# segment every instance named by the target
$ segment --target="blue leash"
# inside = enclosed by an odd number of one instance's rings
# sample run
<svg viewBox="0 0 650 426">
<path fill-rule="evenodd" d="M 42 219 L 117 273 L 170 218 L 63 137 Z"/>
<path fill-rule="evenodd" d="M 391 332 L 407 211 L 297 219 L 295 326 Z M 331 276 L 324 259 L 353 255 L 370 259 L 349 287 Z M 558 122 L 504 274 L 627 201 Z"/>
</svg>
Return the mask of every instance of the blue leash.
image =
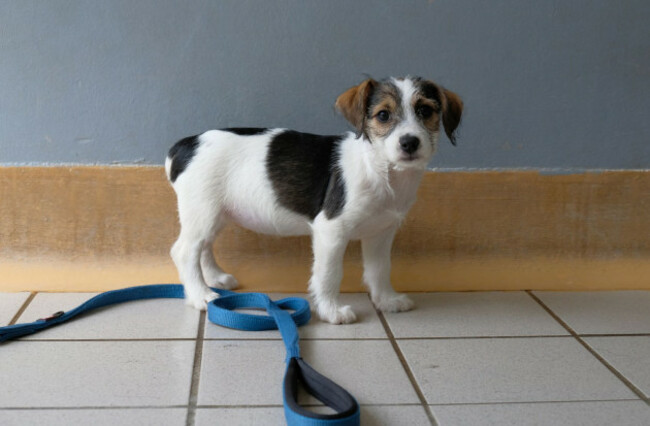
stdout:
<svg viewBox="0 0 650 426">
<path fill-rule="evenodd" d="M 273 301 L 267 295 L 259 293 L 237 293 L 220 289 L 213 289 L 221 296 L 208 304 L 208 318 L 213 323 L 230 328 L 251 331 L 279 329 L 287 352 L 286 361 L 287 365 L 283 385 L 284 412 L 288 426 L 358 426 L 360 422 L 360 411 L 358 403 L 350 393 L 315 370 L 300 357 L 299 337 L 297 327 L 306 324 L 310 319 L 311 315 L 308 302 L 301 298 L 291 297 Z M 76 308 L 66 312 L 58 312 L 49 317 L 33 322 L 0 327 L 0 342 L 6 341 L 34 333 L 67 321 L 85 312 L 102 307 L 133 300 L 160 298 L 184 298 L 183 285 L 148 285 L 110 291 L 97 295 Z M 320 414 L 307 410 L 298 404 L 297 397 L 299 384 L 310 394 L 334 410 L 335 414 Z M 241 313 L 234 310 L 244 308 L 258 308 L 265 309 L 269 315 L 265 316 Z"/>
</svg>

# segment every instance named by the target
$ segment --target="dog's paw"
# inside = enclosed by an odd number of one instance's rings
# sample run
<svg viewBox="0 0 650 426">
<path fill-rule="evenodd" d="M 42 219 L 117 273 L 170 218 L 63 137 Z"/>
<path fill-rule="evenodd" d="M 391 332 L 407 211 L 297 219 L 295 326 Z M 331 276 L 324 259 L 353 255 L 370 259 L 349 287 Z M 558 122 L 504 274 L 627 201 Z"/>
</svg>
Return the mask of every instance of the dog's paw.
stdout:
<svg viewBox="0 0 650 426">
<path fill-rule="evenodd" d="M 208 270 L 203 271 L 205 282 L 210 286 L 222 289 L 229 290 L 237 288 L 239 284 L 235 277 L 230 274 L 215 270 L 214 271 Z"/>
<path fill-rule="evenodd" d="M 400 312 L 412 310 L 414 306 L 414 303 L 407 295 L 403 294 L 396 294 L 392 295 L 386 296 L 381 297 L 376 300 L 372 299 L 376 307 L 383 312 Z"/>
<path fill-rule="evenodd" d="M 227 290 L 231 290 L 237 288 L 239 284 L 233 275 L 225 273 L 221 273 L 217 278 L 215 282 L 214 287 Z"/>
<path fill-rule="evenodd" d="M 203 290 L 195 293 L 187 294 L 185 300 L 186 305 L 190 306 L 198 310 L 203 311 L 207 310 L 207 304 L 213 300 L 218 298 L 219 294 L 213 291 L 208 289 L 209 290 Z"/>
<path fill-rule="evenodd" d="M 355 314 L 349 305 L 342 306 L 334 304 L 321 304 L 318 308 L 318 313 L 321 320 L 333 324 L 347 324 L 355 322 L 357 318 Z"/>
</svg>

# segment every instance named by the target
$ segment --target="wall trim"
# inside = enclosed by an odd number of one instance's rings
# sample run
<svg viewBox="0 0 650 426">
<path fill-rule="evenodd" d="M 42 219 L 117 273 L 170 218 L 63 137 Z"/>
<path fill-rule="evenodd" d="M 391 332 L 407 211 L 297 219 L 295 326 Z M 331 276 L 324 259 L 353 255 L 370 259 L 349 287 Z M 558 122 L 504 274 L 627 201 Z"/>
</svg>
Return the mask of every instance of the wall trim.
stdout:
<svg viewBox="0 0 650 426">
<path fill-rule="evenodd" d="M 402 291 L 473 290 L 579 290 L 650 289 L 650 172 L 641 170 L 597 171 L 564 174 L 524 170 L 504 171 L 431 171 L 426 174 L 416 203 L 397 236 L 393 252 L 393 283 Z M 99 291 L 138 284 L 179 281 L 167 253 L 178 232 L 174 193 L 166 181 L 162 166 L 61 166 L 57 167 L 0 167 L 0 291 Z M 309 275 L 311 252 L 309 239 L 262 236 L 231 226 L 219 238 L 216 245 L 219 261 L 241 281 L 243 290 L 304 291 Z M 352 243 L 346 254 L 344 291 L 362 291 L 359 243 Z"/>
</svg>

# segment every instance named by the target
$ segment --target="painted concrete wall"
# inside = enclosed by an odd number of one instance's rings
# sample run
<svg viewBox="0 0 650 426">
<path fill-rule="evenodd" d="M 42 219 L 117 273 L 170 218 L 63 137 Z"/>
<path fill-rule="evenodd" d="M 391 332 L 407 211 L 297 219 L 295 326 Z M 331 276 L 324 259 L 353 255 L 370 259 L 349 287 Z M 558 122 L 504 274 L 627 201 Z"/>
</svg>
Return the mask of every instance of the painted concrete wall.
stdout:
<svg viewBox="0 0 650 426">
<path fill-rule="evenodd" d="M 203 0 L 181 1 L 155 0 L 49 1 L 5 0 L 0 2 L 0 164 L 44 163 L 161 164 L 167 149 L 176 139 L 212 128 L 232 126 L 279 126 L 317 133 L 340 133 L 349 127 L 331 108 L 337 95 L 369 74 L 375 77 L 410 74 L 431 78 L 462 95 L 467 107 L 458 148 L 443 143 L 431 166 L 447 168 L 650 168 L 650 3 L 645 0 L 548 0 L 429 0 L 411 1 Z"/>
</svg>

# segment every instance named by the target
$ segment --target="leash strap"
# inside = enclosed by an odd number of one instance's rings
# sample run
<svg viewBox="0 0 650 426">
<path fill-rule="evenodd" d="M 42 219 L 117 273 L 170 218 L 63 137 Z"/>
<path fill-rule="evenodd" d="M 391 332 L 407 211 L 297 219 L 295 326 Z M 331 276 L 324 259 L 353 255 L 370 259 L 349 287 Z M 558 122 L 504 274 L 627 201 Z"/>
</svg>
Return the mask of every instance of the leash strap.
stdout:
<svg viewBox="0 0 650 426">
<path fill-rule="evenodd" d="M 311 315 L 308 302 L 301 298 L 291 297 L 273 301 L 266 294 L 256 293 L 237 293 L 220 289 L 212 289 L 221 296 L 208 304 L 208 318 L 211 322 L 225 327 L 250 331 L 279 329 L 287 352 L 286 360 L 287 365 L 283 385 L 284 412 L 288 426 L 358 426 L 360 422 L 360 411 L 358 403 L 352 395 L 340 386 L 319 373 L 300 357 L 299 337 L 297 327 L 306 324 L 310 319 Z M 81 314 L 94 309 L 128 301 L 157 298 L 184 298 L 183 285 L 167 284 L 140 286 L 111 291 L 99 294 L 76 308 L 66 312 L 58 312 L 47 318 L 40 319 L 32 323 L 17 324 L 0 328 L 0 342 L 6 341 L 34 333 L 67 321 Z M 334 410 L 335 414 L 321 414 L 310 411 L 299 405 L 297 398 L 300 385 L 310 394 L 327 406 Z M 269 315 L 255 315 L 242 313 L 235 310 L 245 308 L 265 309 Z"/>
</svg>

